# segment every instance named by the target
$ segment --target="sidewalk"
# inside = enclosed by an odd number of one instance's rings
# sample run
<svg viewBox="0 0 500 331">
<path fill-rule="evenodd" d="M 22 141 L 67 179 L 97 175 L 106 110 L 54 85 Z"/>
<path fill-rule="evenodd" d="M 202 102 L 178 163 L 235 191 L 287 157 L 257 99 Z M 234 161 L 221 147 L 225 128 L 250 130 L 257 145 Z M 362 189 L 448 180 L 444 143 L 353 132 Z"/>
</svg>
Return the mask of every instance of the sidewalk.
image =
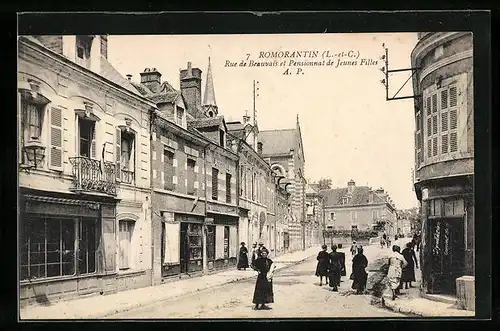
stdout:
<svg viewBox="0 0 500 331">
<path fill-rule="evenodd" d="M 470 311 L 458 309 L 454 304 L 436 301 L 421 297 L 420 291 L 421 273 L 419 268 L 415 270 L 416 281 L 411 285 L 414 287 L 407 289 L 401 289 L 401 295 L 397 297 L 393 302 L 392 295 L 389 290 L 384 293 L 382 303 L 385 308 L 405 314 L 426 317 L 474 317 L 475 311 Z M 375 244 L 364 248 L 371 255 L 367 257 L 369 262 L 388 256 L 392 250 L 389 248 L 380 249 L 380 245 Z M 404 247 L 406 241 L 398 240 L 394 244 Z M 417 259 L 418 261 L 418 252 Z"/>
<path fill-rule="evenodd" d="M 121 312 L 186 295 L 214 287 L 223 285 L 241 280 L 256 277 L 256 272 L 250 269 L 243 271 L 236 269 L 189 279 L 185 279 L 156 286 L 152 286 L 106 295 L 57 302 L 50 306 L 42 306 L 34 305 L 23 308 L 20 312 L 20 320 L 44 319 L 97 319 Z M 320 248 L 312 247 L 303 251 L 298 251 L 271 258 L 276 264 L 277 270 L 297 264 L 318 253 Z"/>
</svg>

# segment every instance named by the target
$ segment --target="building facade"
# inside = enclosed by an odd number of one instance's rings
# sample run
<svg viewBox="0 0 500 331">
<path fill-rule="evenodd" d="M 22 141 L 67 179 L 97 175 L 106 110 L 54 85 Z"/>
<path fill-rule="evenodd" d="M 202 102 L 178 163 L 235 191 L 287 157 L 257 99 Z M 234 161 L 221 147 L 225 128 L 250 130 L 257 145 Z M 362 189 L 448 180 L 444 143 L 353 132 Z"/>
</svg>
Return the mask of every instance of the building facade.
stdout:
<svg viewBox="0 0 500 331">
<path fill-rule="evenodd" d="M 326 229 L 325 224 L 324 200 L 323 196 L 320 195 L 318 190 L 316 190 L 312 185 L 307 185 L 306 194 L 307 218 L 307 224 L 309 231 L 309 235 L 306 237 L 309 242 L 309 246 L 317 245 L 321 244 L 325 242 L 323 232 Z"/>
<path fill-rule="evenodd" d="M 150 217 L 149 112 L 156 106 L 137 93 L 130 83 L 117 72 L 107 60 L 107 36 L 92 35 L 68 36 L 51 36 L 20 37 L 18 62 L 19 134 L 19 189 L 20 297 L 22 303 L 48 301 L 95 293 L 110 293 L 151 284 L 151 221 Z"/>
<path fill-rule="evenodd" d="M 473 55 L 473 33 L 461 32 L 441 32 L 439 33 L 419 33 L 419 40 L 411 55 L 412 67 L 419 68 L 413 80 L 413 86 L 415 98 L 415 189 L 417 197 L 421 204 L 422 218 L 422 289 L 429 293 L 456 294 L 456 280 L 462 276 L 474 276 L 474 202 L 473 198 L 474 162 Z"/>
<path fill-rule="evenodd" d="M 280 182 L 284 184 L 286 188 L 290 193 L 290 208 L 288 224 L 288 230 L 285 234 L 283 239 L 288 246 L 288 250 L 296 250 L 305 249 L 305 232 L 307 220 L 306 216 L 305 191 L 306 187 L 305 170 L 305 162 L 299 120 L 297 115 L 297 121 L 296 128 L 292 129 L 260 131 L 258 139 L 263 145 L 263 149 L 262 156 L 267 159 L 273 171 L 279 176 L 283 178 Z"/>
<path fill-rule="evenodd" d="M 374 190 L 366 186 L 357 186 L 352 179 L 347 183 L 347 187 L 323 190 L 319 191 L 325 200 L 324 212 L 326 217 L 327 230 L 354 230 L 365 231 L 379 229 L 386 232 L 387 235 L 395 235 L 396 215 L 395 207 L 390 197 L 382 188 Z"/>
</svg>

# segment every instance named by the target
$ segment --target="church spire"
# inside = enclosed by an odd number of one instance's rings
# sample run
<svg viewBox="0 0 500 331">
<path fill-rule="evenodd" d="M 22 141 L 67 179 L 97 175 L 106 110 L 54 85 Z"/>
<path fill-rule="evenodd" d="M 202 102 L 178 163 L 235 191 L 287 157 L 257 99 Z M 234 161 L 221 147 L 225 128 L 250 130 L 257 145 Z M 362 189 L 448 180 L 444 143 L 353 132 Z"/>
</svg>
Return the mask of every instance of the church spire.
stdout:
<svg viewBox="0 0 500 331">
<path fill-rule="evenodd" d="M 217 116 L 218 112 L 218 108 L 216 104 L 212 73 L 211 67 L 210 56 L 208 65 L 207 74 L 206 84 L 203 104 L 205 109 L 205 113 L 210 117 Z"/>
</svg>

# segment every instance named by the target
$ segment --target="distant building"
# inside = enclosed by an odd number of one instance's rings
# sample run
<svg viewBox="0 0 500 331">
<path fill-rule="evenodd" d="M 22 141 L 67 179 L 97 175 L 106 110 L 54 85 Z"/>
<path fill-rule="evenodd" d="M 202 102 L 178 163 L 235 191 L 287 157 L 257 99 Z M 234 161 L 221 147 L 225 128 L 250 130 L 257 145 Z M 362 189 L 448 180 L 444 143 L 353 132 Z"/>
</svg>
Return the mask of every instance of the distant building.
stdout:
<svg viewBox="0 0 500 331">
<path fill-rule="evenodd" d="M 291 250 L 296 250 L 305 248 L 306 206 L 306 200 L 305 191 L 306 187 L 305 170 L 305 163 L 302 139 L 300 128 L 299 119 L 297 115 L 297 123 L 294 129 L 260 131 L 258 141 L 263 143 L 262 157 L 267 158 L 273 171 L 280 176 L 285 177 L 281 183 L 287 184 L 291 197 L 290 218 L 288 226 L 288 231 L 285 236 Z"/>
<path fill-rule="evenodd" d="M 320 194 L 319 191 L 315 189 L 313 185 L 308 184 L 306 191 L 307 222 L 306 243 L 307 246 L 311 246 L 318 245 L 323 242 L 323 232 L 326 228 L 325 227 L 324 199 Z"/>
<path fill-rule="evenodd" d="M 366 186 L 357 186 L 352 179 L 347 183 L 347 187 L 322 190 L 319 192 L 325 198 L 325 204 L 324 209 L 326 216 L 327 229 L 340 230 L 351 230 L 355 229 L 363 231 L 377 229 L 384 229 L 388 235 L 394 235 L 397 229 L 395 229 L 396 213 L 394 205 L 390 197 L 382 188 L 374 190 Z"/>
<path fill-rule="evenodd" d="M 473 188 L 474 178 L 474 113 L 473 90 L 473 35 L 469 32 L 441 32 L 437 33 L 419 33 L 418 42 L 411 54 L 412 67 L 419 68 L 413 80 L 414 95 L 420 96 L 414 102 L 416 128 L 415 133 L 415 189 L 417 197 L 421 204 L 422 218 L 422 244 L 423 290 L 430 293 L 452 294 L 456 293 L 456 280 L 462 276 L 474 276 L 475 269 L 474 202 Z M 472 283 L 474 277 L 466 277 Z"/>
</svg>

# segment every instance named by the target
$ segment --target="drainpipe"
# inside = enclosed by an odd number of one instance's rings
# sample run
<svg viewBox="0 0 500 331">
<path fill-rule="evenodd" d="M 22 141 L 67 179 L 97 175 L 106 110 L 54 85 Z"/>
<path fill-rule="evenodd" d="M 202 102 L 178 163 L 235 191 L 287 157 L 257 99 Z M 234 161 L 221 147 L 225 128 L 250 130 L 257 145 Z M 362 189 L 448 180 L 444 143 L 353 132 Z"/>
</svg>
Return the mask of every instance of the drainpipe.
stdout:
<svg viewBox="0 0 500 331">
<path fill-rule="evenodd" d="M 202 246 L 203 244 L 202 252 L 203 274 L 208 274 L 208 264 L 207 257 L 208 259 L 207 250 L 207 237 L 208 231 L 207 226 L 205 220 L 204 221 L 202 227 Z M 204 145 L 204 160 L 203 164 L 204 168 L 203 175 L 204 173 L 204 192 L 205 200 L 204 211 L 205 219 L 207 218 L 208 205 L 207 188 L 207 149 L 210 144 Z"/>
</svg>

